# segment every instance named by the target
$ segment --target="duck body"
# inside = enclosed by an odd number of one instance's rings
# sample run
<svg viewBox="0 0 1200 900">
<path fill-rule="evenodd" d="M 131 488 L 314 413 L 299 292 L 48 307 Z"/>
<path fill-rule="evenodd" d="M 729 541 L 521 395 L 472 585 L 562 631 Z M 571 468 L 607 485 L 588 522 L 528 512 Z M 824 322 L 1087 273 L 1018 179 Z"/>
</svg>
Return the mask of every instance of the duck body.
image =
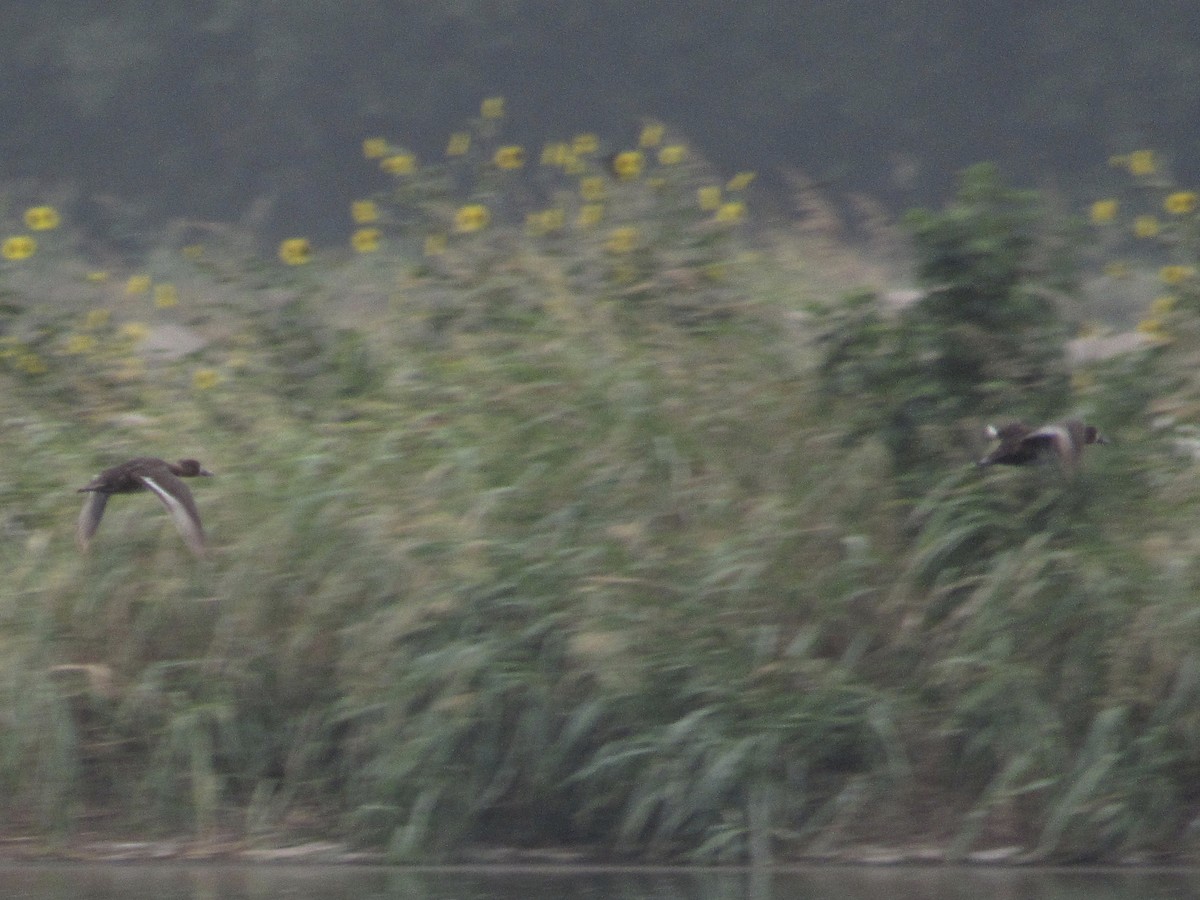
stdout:
<svg viewBox="0 0 1200 900">
<path fill-rule="evenodd" d="M 976 463 L 980 467 L 997 464 L 1010 465 L 1023 465 L 1038 462 L 1050 457 L 1056 457 L 1065 470 L 1072 471 L 1077 464 L 1085 446 L 1093 444 L 1108 444 L 1108 440 L 1098 429 L 1076 418 L 1035 428 L 1018 421 L 1000 427 L 988 426 L 988 436 L 999 441 L 999 445 Z"/>
<path fill-rule="evenodd" d="M 152 457 L 138 457 L 105 470 L 76 492 L 88 493 L 78 520 L 76 539 L 81 550 L 87 550 L 101 521 L 109 496 L 150 491 L 163 503 L 188 547 L 197 556 L 204 556 L 205 542 L 202 524 L 192 493 L 181 478 L 213 475 L 193 459 L 183 459 L 175 463 Z"/>
</svg>

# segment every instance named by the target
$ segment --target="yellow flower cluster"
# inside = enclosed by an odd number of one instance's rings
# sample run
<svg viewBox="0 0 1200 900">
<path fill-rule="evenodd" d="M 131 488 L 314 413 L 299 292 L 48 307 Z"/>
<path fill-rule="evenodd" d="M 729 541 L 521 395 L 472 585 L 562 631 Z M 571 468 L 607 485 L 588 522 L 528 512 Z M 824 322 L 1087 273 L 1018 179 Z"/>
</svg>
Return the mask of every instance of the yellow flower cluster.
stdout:
<svg viewBox="0 0 1200 900">
<path fill-rule="evenodd" d="M 125 286 L 125 293 L 130 296 L 134 296 L 146 293 L 150 290 L 152 283 L 150 276 L 142 274 L 138 274 L 129 277 Z"/>
<path fill-rule="evenodd" d="M 643 123 L 634 146 L 612 151 L 592 132 L 579 132 L 568 138 L 544 143 L 537 158 L 531 147 L 503 142 L 500 120 L 506 117 L 505 98 L 497 96 L 483 98 L 478 114 L 465 129 L 450 133 L 441 162 L 419 169 L 416 155 L 381 137 L 364 139 L 363 155 L 391 175 L 404 176 L 387 200 L 354 200 L 349 207 L 355 227 L 348 239 L 356 253 L 371 253 L 382 248 L 382 222 L 409 223 L 414 219 L 410 211 L 393 217 L 387 213 L 390 202 L 416 202 L 418 220 L 441 223 L 425 233 L 423 252 L 427 257 L 447 253 L 454 235 L 472 235 L 495 227 L 510 205 L 504 193 L 511 181 L 496 179 L 496 172 L 514 173 L 527 168 L 533 158 L 558 172 L 531 174 L 531 194 L 544 199 L 524 212 L 525 234 L 541 238 L 570 228 L 589 229 L 609 221 L 618 226 L 627 221 L 630 203 L 639 215 L 651 204 L 672 216 L 680 209 L 677 198 L 697 189 L 696 174 L 702 166 L 680 167 L 689 160 L 688 146 L 672 139 L 663 123 L 649 119 Z M 756 174 L 743 170 L 725 181 L 709 180 L 683 214 L 697 224 L 704 219 L 728 225 L 743 221 L 747 214 L 746 191 Z M 591 247 L 601 246 L 608 254 L 627 254 L 650 245 L 649 232 L 632 227 L 609 227 Z M 279 258 L 293 266 L 309 262 L 313 251 L 304 238 L 292 238 L 280 243 Z M 620 267 L 635 271 L 632 262 L 615 259 L 606 270 L 610 276 Z M 577 187 L 574 196 L 563 188 L 562 175 Z M 461 196 L 446 209 L 447 194 Z"/>
<path fill-rule="evenodd" d="M 614 155 L 611 164 L 613 173 L 621 180 L 632 180 L 637 178 L 641 175 L 644 168 L 644 157 L 642 153 L 637 151 L 624 151 Z"/>
<path fill-rule="evenodd" d="M 720 186 L 714 186 L 713 185 L 700 187 L 697 191 L 697 199 L 701 209 L 707 211 L 716 211 L 720 206 L 722 201 L 721 190 Z"/>
<path fill-rule="evenodd" d="M 494 154 L 493 161 L 497 168 L 504 170 L 514 170 L 522 168 L 525 162 L 524 151 L 522 147 L 513 145 L 499 147 Z"/>
<path fill-rule="evenodd" d="M 734 192 L 744 190 L 753 182 L 756 177 L 756 172 L 744 171 L 738 173 L 730 179 L 726 186 L 727 190 Z"/>
<path fill-rule="evenodd" d="M 1157 218 L 1151 215 L 1140 215 L 1134 219 L 1133 229 L 1135 236 L 1139 238 L 1152 238 L 1158 236 L 1160 232 L 1160 227 Z"/>
<path fill-rule="evenodd" d="M 469 204 L 460 208 L 455 215 L 455 230 L 461 233 L 469 233 L 476 232 L 486 227 L 490 221 L 490 213 L 486 206 L 479 204 Z"/>
<path fill-rule="evenodd" d="M 659 152 L 658 157 L 660 164 L 667 166 L 677 165 L 685 161 L 687 157 L 687 147 L 681 144 L 675 144 L 662 147 Z"/>
<path fill-rule="evenodd" d="M 482 118 L 493 120 L 503 118 L 505 114 L 505 99 L 501 96 L 495 96 L 484 99 L 481 103 L 481 108 L 480 113 Z"/>
<path fill-rule="evenodd" d="M 367 200 L 358 200 L 351 203 L 351 217 L 356 224 L 368 224 L 373 223 L 379 220 L 380 216 L 377 206 L 373 201 Z"/>
<path fill-rule="evenodd" d="M 722 202 L 716 210 L 714 216 L 715 221 L 725 223 L 731 223 L 740 221 L 745 217 L 746 213 L 745 203 L 739 201 Z"/>
<path fill-rule="evenodd" d="M 380 163 L 380 168 L 387 173 L 394 175 L 411 175 L 417 170 L 417 161 L 415 155 L 408 153 L 396 153 L 383 158 Z"/>
<path fill-rule="evenodd" d="M 351 237 L 351 245 L 354 250 L 359 253 L 368 253 L 378 251 L 381 233 L 378 228 L 370 227 L 366 227 L 355 230 Z"/>
<path fill-rule="evenodd" d="M 1091 206 L 1089 219 L 1095 225 L 1108 224 L 1114 221 L 1119 210 L 1119 204 L 1117 200 L 1113 199 L 1096 200 Z"/>
<path fill-rule="evenodd" d="M 605 244 L 605 249 L 611 254 L 625 254 L 633 251 L 639 245 L 640 235 L 638 229 L 633 227 L 620 227 L 611 231 Z"/>
<path fill-rule="evenodd" d="M 1156 174 L 1158 170 L 1158 163 L 1153 150 L 1143 149 L 1133 151 L 1128 154 L 1115 155 L 1108 160 L 1112 166 L 1125 169 L 1131 174 L 1137 177 L 1144 177 Z"/>
<path fill-rule="evenodd" d="M 307 264 L 312 259 L 312 250 L 308 238 L 297 237 L 283 240 L 280 244 L 278 253 L 279 257 L 285 264 L 295 266 Z"/>
<path fill-rule="evenodd" d="M 11 261 L 20 261 L 30 257 L 37 251 L 37 241 L 32 237 L 25 235 L 17 235 L 6 238 L 0 245 L 0 256 Z"/>
<path fill-rule="evenodd" d="M 1160 278 L 1165 284 L 1172 285 L 1177 285 L 1195 276 L 1195 270 L 1192 266 L 1176 265 L 1169 265 L 1160 268 Z"/>
<path fill-rule="evenodd" d="M 1178 191 L 1170 194 L 1165 198 L 1163 204 L 1166 211 L 1173 215 L 1187 215 L 1192 213 L 1197 209 L 1198 197 L 1196 193 L 1191 191 Z"/>
<path fill-rule="evenodd" d="M 53 230 L 60 225 L 60 217 L 55 207 L 44 205 L 31 207 L 25 211 L 24 220 L 27 227 L 33 231 Z"/>
<path fill-rule="evenodd" d="M 665 126 L 658 122 L 649 122 L 644 125 L 640 134 L 638 143 L 641 148 L 647 149 L 660 146 L 665 135 L 666 131 Z"/>
</svg>

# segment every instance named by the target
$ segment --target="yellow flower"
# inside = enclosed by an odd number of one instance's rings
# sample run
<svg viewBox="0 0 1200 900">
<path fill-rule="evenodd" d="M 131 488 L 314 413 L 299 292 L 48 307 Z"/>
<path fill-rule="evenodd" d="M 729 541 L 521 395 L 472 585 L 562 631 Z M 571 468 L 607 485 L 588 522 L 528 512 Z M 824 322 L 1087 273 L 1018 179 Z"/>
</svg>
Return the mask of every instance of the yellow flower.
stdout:
<svg viewBox="0 0 1200 900">
<path fill-rule="evenodd" d="M 727 190 L 732 191 L 737 191 L 744 190 L 756 177 L 756 173 L 749 171 L 743 171 L 738 173 L 730 179 L 726 186 Z"/>
<path fill-rule="evenodd" d="M 423 244 L 423 253 L 427 256 L 435 256 L 443 254 L 447 247 L 447 237 L 443 234 L 431 234 L 426 237 Z"/>
<path fill-rule="evenodd" d="M 1092 223 L 1098 225 L 1111 223 L 1115 219 L 1119 209 L 1119 204 L 1117 200 L 1113 199 L 1105 199 L 1096 201 L 1091 204 L 1089 218 Z"/>
<path fill-rule="evenodd" d="M 665 134 L 665 126 L 657 122 L 649 122 L 643 126 L 639 139 L 639 146 L 643 148 L 649 148 L 656 147 L 660 145 Z"/>
<path fill-rule="evenodd" d="M 603 199 L 605 195 L 605 183 L 603 178 L 598 176 L 590 176 L 580 180 L 580 195 L 586 202 L 597 202 Z"/>
<path fill-rule="evenodd" d="M 513 170 L 521 168 L 525 163 L 524 151 L 522 147 L 515 145 L 507 145 L 497 149 L 493 158 L 494 164 L 499 168 L 505 170 Z"/>
<path fill-rule="evenodd" d="M 1119 261 L 1113 261 L 1108 263 L 1103 267 L 1103 271 L 1106 276 L 1115 279 L 1124 279 L 1129 277 L 1130 273 L 1129 266 L 1125 262 Z"/>
<path fill-rule="evenodd" d="M 147 338 L 150 334 L 150 330 L 145 324 L 138 322 L 127 322 L 120 327 L 118 334 L 121 338 L 125 339 L 133 343 L 137 343 Z"/>
<path fill-rule="evenodd" d="M 535 235 L 542 235 L 561 230 L 565 223 L 565 214 L 561 208 L 552 208 L 545 210 L 531 213 L 526 216 L 526 229 L 528 233 Z"/>
<path fill-rule="evenodd" d="M 718 186 L 703 186 L 697 190 L 697 196 L 700 207 L 706 211 L 715 211 L 721 204 L 721 188 Z"/>
<path fill-rule="evenodd" d="M 1152 150 L 1138 150 L 1128 154 L 1127 163 L 1128 171 L 1135 176 L 1148 176 L 1157 173 L 1157 161 Z"/>
<path fill-rule="evenodd" d="M 220 381 L 220 375 L 216 370 L 209 368 L 195 370 L 192 379 L 192 384 L 194 389 L 201 391 L 209 390 L 217 385 Z"/>
<path fill-rule="evenodd" d="M 504 117 L 505 113 L 505 99 L 501 96 L 495 96 L 484 99 L 481 103 L 481 116 L 485 119 L 498 119 Z"/>
<path fill-rule="evenodd" d="M 446 150 L 446 155 L 450 157 L 463 156 L 469 151 L 471 140 L 470 132 L 460 131 L 454 133 L 450 136 Z"/>
<path fill-rule="evenodd" d="M 125 292 L 127 295 L 134 296 L 145 293 L 150 289 L 152 282 L 150 276 L 141 274 L 131 276 L 127 281 L 125 287 Z"/>
<path fill-rule="evenodd" d="M 24 352 L 18 355 L 15 364 L 18 369 L 23 372 L 30 375 L 39 375 L 47 373 L 47 366 L 40 356 L 31 352 Z"/>
<path fill-rule="evenodd" d="M 358 224 L 367 224 L 375 222 L 379 219 L 379 212 L 375 202 L 368 200 L 358 200 L 351 203 L 351 216 L 353 221 Z"/>
<path fill-rule="evenodd" d="M 540 160 L 542 165 L 556 166 L 561 167 L 566 165 L 572 159 L 573 155 L 568 145 L 563 142 L 553 142 L 545 145 L 543 148 Z"/>
<path fill-rule="evenodd" d="M 34 231 L 52 230 L 58 227 L 60 223 L 60 215 L 54 207 L 46 205 L 29 207 L 24 214 L 24 220 L 27 227 Z"/>
<path fill-rule="evenodd" d="M 1133 226 L 1133 230 L 1136 237 L 1143 238 L 1151 238 L 1157 236 L 1160 231 L 1159 223 L 1155 216 L 1147 215 L 1141 215 L 1135 218 Z"/>
<path fill-rule="evenodd" d="M 622 180 L 633 180 L 640 176 L 644 167 L 644 157 L 642 153 L 637 151 L 626 151 L 615 154 L 612 159 L 611 166 L 613 173 Z"/>
<path fill-rule="evenodd" d="M 714 216 L 715 221 L 729 223 L 739 221 L 745 217 L 745 204 L 740 201 L 722 202 L 717 209 Z"/>
<path fill-rule="evenodd" d="M 575 155 L 587 155 L 595 153 L 599 147 L 599 141 L 596 135 L 592 133 L 582 133 L 573 138 L 571 147 L 572 151 Z"/>
<path fill-rule="evenodd" d="M 665 165 L 676 165 L 683 162 L 686 158 L 687 154 L 687 150 L 685 146 L 681 144 L 675 144 L 662 147 L 659 152 L 658 157 L 660 164 Z"/>
<path fill-rule="evenodd" d="M 1174 310 L 1177 303 L 1177 296 L 1166 294 L 1155 298 L 1151 305 L 1151 312 L 1156 317 L 1162 317 L 1167 315 Z"/>
<path fill-rule="evenodd" d="M 633 227 L 620 227 L 611 231 L 604 247 L 609 253 L 618 254 L 628 253 L 636 248 L 639 240 L 639 231 Z"/>
<path fill-rule="evenodd" d="M 110 310 L 103 308 L 97 308 L 89 310 L 84 319 L 84 328 L 88 330 L 95 330 L 106 326 L 110 320 L 111 316 Z"/>
<path fill-rule="evenodd" d="M 388 143 L 384 138 L 376 137 L 364 139 L 362 149 L 364 158 L 371 159 L 381 158 L 387 154 L 388 150 Z"/>
<path fill-rule="evenodd" d="M 86 353 L 91 351 L 96 347 L 97 343 L 95 337 L 89 334 L 76 334 L 68 337 L 64 350 L 65 354 L 76 355 Z"/>
<path fill-rule="evenodd" d="M 1166 211 L 1174 215 L 1186 215 L 1195 211 L 1198 203 L 1198 195 L 1191 191 L 1182 191 L 1172 193 L 1165 198 L 1163 204 Z"/>
<path fill-rule="evenodd" d="M 600 203 L 586 203 L 580 209 L 577 221 L 580 227 L 588 228 L 598 223 L 603 219 L 604 211 L 604 206 Z"/>
<path fill-rule="evenodd" d="M 470 233 L 478 231 L 486 227 L 490 221 L 490 213 L 486 206 L 479 204 L 469 204 L 460 208 L 455 215 L 455 230 L 461 233 Z"/>
<path fill-rule="evenodd" d="M 410 153 L 398 153 L 383 158 L 380 163 L 380 168 L 387 173 L 395 175 L 407 175 L 415 172 L 417 164 L 416 157 Z"/>
<path fill-rule="evenodd" d="M 1192 267 L 1180 265 L 1169 265 L 1161 268 L 1159 274 L 1162 281 L 1167 284 L 1172 285 L 1176 285 L 1193 276 L 1195 271 Z"/>
<path fill-rule="evenodd" d="M 204 246 L 201 244 L 189 244 L 181 248 L 182 255 L 188 259 L 194 261 L 200 260 L 204 254 Z"/>
<path fill-rule="evenodd" d="M 35 239 L 26 235 L 17 235 L 6 238 L 0 246 L 0 255 L 5 259 L 16 261 L 27 259 L 35 253 L 37 248 L 37 243 Z"/>
<path fill-rule="evenodd" d="M 359 253 L 367 253 L 379 250 L 379 242 L 381 234 L 378 228 L 369 227 L 357 229 L 353 234 L 351 238 L 351 244 L 354 250 Z"/>
<path fill-rule="evenodd" d="M 109 280 L 110 275 L 107 271 L 99 270 L 88 272 L 85 277 L 88 282 L 99 284 L 105 283 Z"/>
<path fill-rule="evenodd" d="M 164 283 L 155 285 L 153 294 L 155 306 L 164 309 L 173 307 L 178 304 L 178 292 L 175 286 L 169 283 Z"/>
<path fill-rule="evenodd" d="M 312 252 L 310 242 L 305 238 L 287 238 L 280 243 L 278 253 L 280 260 L 289 265 L 302 265 L 311 261 Z"/>
</svg>

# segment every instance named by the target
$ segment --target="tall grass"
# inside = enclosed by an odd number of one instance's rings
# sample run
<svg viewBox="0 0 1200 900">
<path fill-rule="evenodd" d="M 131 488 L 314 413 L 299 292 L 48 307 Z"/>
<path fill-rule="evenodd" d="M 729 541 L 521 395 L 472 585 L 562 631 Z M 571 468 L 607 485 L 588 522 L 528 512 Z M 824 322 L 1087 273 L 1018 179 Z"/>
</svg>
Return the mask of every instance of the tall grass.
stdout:
<svg viewBox="0 0 1200 900">
<path fill-rule="evenodd" d="M 906 479 L 885 424 L 887 377 L 856 383 L 829 402 L 829 336 L 803 315 L 785 234 L 763 241 L 754 267 L 723 259 L 740 277 L 658 305 L 663 269 L 651 267 L 641 288 L 609 277 L 599 249 L 546 248 L 511 234 L 505 252 L 404 271 L 402 297 L 378 290 L 379 263 L 344 263 L 280 287 L 269 304 L 252 289 L 270 274 L 245 273 L 246 297 L 228 296 L 229 272 L 211 286 L 222 299 L 181 316 L 209 341 L 196 358 L 153 363 L 149 377 L 132 383 L 114 373 L 112 358 L 56 358 L 41 377 L 10 368 L 0 374 L 0 530 L 0 810 L 27 828 L 64 835 L 101 812 L 114 830 L 272 839 L 331 832 L 403 860 L 454 858 L 472 844 L 584 844 L 612 857 L 760 862 L 862 842 L 942 841 L 956 857 L 995 842 L 1018 842 L 1039 858 L 1081 858 L 1189 848 L 1200 750 L 1194 548 L 1195 469 L 1173 450 L 1178 432 L 1150 429 L 1152 386 L 1169 379 L 1182 406 L 1192 395 L 1172 374 L 1190 358 L 1186 341 L 1137 368 L 1100 369 L 1086 402 L 1114 422 L 1115 445 L 1096 449 L 1073 480 L 1046 469 L 976 472 L 964 423 L 905 424 L 957 435 L 923 471 L 922 490 Z M 151 497 L 115 497 L 89 556 L 73 548 L 74 489 L 102 465 L 139 453 L 199 456 L 218 476 L 194 486 L 213 545 L 210 560 L 192 560 Z M 840 310 L 869 329 L 891 327 L 866 294 Z M 74 314 L 29 309 L 22 328 L 66 332 Z M 373 298 L 350 310 L 337 301 L 362 281 Z M 197 388 L 189 373 L 200 364 L 224 373 L 217 383 Z"/>
</svg>

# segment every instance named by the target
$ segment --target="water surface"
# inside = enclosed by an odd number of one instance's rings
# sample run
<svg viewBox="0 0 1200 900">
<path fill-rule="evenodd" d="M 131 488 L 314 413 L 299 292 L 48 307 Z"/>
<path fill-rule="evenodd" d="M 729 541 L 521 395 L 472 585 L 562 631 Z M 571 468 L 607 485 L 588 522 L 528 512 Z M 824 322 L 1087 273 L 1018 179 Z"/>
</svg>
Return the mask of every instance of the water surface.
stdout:
<svg viewBox="0 0 1200 900">
<path fill-rule="evenodd" d="M 987 900 L 1142 900 L 1200 898 L 1200 872 L 1192 870 L 1041 870 L 934 867 L 814 867 L 755 876 L 742 871 L 482 868 L 478 869 L 404 869 L 377 867 L 194 864 L 30 864 L 0 865 L 0 898 L 7 900 L 272 900 L 520 900 L 793 900 Z"/>
</svg>

